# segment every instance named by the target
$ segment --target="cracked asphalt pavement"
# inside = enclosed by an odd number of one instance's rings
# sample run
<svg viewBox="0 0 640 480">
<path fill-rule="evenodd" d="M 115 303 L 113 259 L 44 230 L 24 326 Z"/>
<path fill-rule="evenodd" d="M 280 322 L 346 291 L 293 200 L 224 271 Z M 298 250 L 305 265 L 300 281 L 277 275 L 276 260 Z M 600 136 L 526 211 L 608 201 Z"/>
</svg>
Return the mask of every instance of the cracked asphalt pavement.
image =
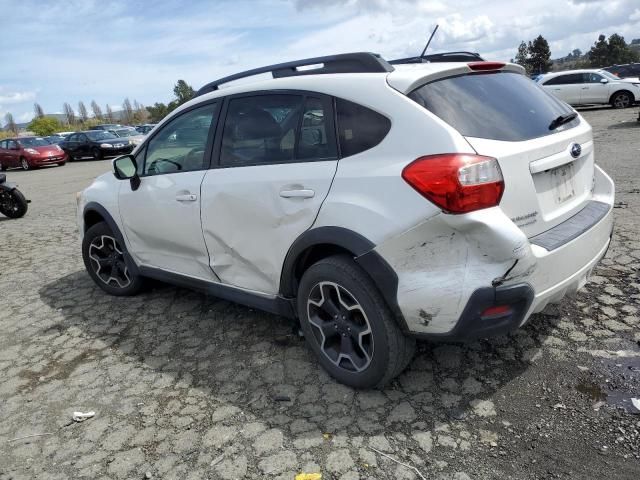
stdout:
<svg viewBox="0 0 640 480">
<path fill-rule="evenodd" d="M 640 127 L 636 109 L 617 111 L 602 107 L 582 112 L 594 127 L 597 160 L 617 183 L 616 225 L 612 245 L 587 286 L 577 296 L 534 316 L 526 327 L 511 335 L 467 344 L 421 343 L 410 367 L 385 390 L 357 391 L 336 383 L 321 369 L 287 320 L 183 289 L 159 284 L 137 298 L 112 298 L 97 288 L 84 271 L 75 222 L 75 193 L 109 167 L 108 161 L 80 162 L 31 172 L 7 171 L 32 202 L 27 216 L 18 220 L 0 219 L 0 480 L 102 478 L 212 479 L 273 478 L 292 480 L 298 472 L 321 473 L 323 479 L 484 479 L 601 478 L 637 479 L 640 474 L 640 413 L 629 403 L 640 396 L 640 279 Z M 72 420 L 73 411 L 95 411 L 95 416 L 79 424 Z"/>
</svg>

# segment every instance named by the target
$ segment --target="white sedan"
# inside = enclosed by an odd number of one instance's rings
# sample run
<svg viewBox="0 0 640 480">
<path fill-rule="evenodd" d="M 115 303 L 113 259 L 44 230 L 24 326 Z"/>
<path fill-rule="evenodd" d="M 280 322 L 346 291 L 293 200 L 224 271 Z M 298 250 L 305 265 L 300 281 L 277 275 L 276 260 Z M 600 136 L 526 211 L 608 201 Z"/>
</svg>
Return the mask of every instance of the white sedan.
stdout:
<svg viewBox="0 0 640 480">
<path fill-rule="evenodd" d="M 573 105 L 602 104 L 610 104 L 615 108 L 627 108 L 640 101 L 640 81 L 636 79 L 621 79 L 604 70 L 594 69 L 586 69 L 549 73 L 536 80 L 543 88 L 567 103 Z"/>
</svg>

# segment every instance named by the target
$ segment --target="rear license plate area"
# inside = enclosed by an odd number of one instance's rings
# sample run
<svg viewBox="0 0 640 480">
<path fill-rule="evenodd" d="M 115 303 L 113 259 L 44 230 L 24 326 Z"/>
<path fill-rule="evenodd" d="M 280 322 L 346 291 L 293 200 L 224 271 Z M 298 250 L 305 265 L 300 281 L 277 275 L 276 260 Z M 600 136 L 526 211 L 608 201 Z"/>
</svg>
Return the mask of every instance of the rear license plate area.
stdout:
<svg viewBox="0 0 640 480">
<path fill-rule="evenodd" d="M 550 176 L 551 184 L 555 203 L 560 204 L 564 203 L 572 198 L 576 195 L 575 174 L 573 162 L 551 169 L 548 173 Z"/>
</svg>

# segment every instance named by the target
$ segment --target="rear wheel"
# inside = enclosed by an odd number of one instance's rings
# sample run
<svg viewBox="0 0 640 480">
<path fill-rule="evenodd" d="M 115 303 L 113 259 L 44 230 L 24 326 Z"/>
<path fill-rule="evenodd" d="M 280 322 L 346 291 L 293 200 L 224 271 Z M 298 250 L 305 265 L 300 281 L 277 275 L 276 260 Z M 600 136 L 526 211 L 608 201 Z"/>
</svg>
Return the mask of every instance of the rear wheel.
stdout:
<svg viewBox="0 0 640 480">
<path fill-rule="evenodd" d="M 18 190 L 15 189 L 11 191 L 0 190 L 0 213 L 10 218 L 19 218 L 25 215 L 28 208 L 28 202 L 22 193 Z"/>
<path fill-rule="evenodd" d="M 92 151 L 92 155 L 94 160 L 101 160 L 103 157 L 103 155 L 101 151 L 97 148 L 93 148 Z"/>
<path fill-rule="evenodd" d="M 627 108 L 631 106 L 633 102 L 632 96 L 630 92 L 622 91 L 616 93 L 612 98 L 611 103 L 613 107 L 619 109 L 623 108 Z"/>
<path fill-rule="evenodd" d="M 0 161 L 0 171 L 6 171 L 8 167 L 5 165 Z"/>
<path fill-rule="evenodd" d="M 302 277 L 297 299 L 298 313 L 305 338 L 321 364 L 332 376 L 342 383 L 358 388 L 382 387 L 404 370 L 415 352 L 415 340 L 404 336 L 394 319 L 382 296 L 366 273 L 348 256 L 341 255 L 321 260 L 309 268 Z"/>
<path fill-rule="evenodd" d="M 27 159 L 23 157 L 21 157 L 20 160 L 20 164 L 22 169 L 25 170 L 25 171 L 30 169 L 31 167 Z"/>
<path fill-rule="evenodd" d="M 136 294 L 143 288 L 144 278 L 134 273 L 125 255 L 126 250 L 105 222 L 101 222 L 90 227 L 83 237 L 82 252 L 85 266 L 89 274 L 97 285 L 109 294 L 117 296 L 131 296 Z"/>
</svg>

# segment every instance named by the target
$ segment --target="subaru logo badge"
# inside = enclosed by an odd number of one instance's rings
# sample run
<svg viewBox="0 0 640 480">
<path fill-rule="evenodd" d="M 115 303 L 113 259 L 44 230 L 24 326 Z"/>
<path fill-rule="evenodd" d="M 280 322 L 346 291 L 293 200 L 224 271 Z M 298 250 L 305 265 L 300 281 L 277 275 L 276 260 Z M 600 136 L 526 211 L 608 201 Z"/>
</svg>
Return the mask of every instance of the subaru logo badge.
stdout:
<svg viewBox="0 0 640 480">
<path fill-rule="evenodd" d="M 570 151 L 571 155 L 573 158 L 577 158 L 580 156 L 581 152 L 581 147 L 579 144 L 575 143 L 574 143 L 571 148 Z"/>
</svg>

